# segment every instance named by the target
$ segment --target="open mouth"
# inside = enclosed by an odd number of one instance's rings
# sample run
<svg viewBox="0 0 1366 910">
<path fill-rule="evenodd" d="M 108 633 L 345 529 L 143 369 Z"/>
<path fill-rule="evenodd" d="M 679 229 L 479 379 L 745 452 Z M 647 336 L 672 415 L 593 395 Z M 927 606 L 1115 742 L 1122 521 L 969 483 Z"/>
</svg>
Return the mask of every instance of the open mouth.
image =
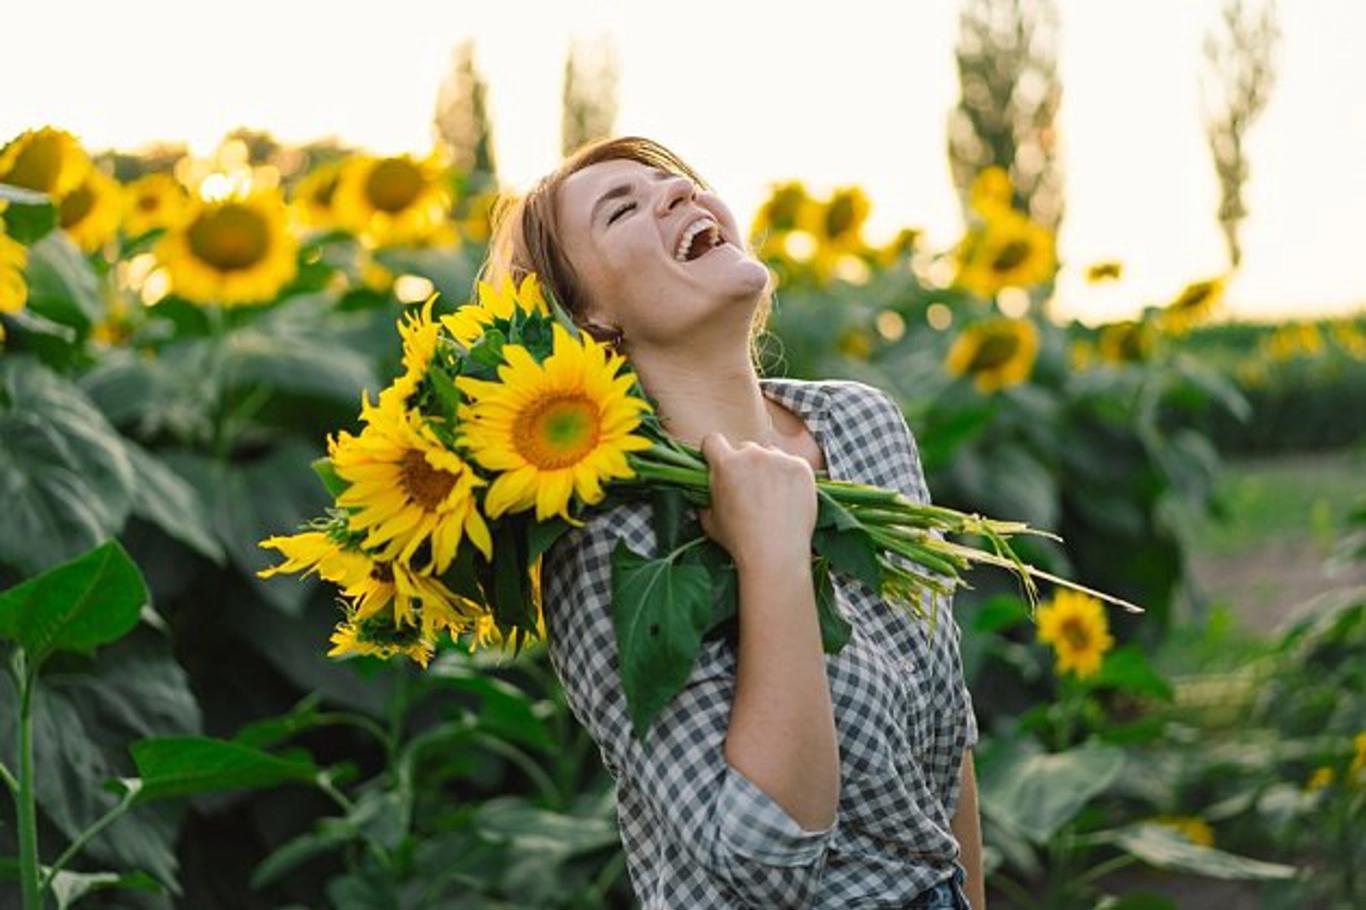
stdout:
<svg viewBox="0 0 1366 910">
<path fill-rule="evenodd" d="M 718 225 L 712 224 L 694 234 L 683 253 L 681 261 L 685 263 L 695 261 L 718 249 L 732 245 L 722 236 Z"/>
</svg>

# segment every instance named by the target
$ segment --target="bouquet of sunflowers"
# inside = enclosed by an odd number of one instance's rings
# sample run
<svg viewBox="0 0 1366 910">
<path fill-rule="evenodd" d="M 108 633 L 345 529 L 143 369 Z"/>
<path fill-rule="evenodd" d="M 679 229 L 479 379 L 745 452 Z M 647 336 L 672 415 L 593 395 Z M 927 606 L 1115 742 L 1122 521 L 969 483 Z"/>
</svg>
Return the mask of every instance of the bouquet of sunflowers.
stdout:
<svg viewBox="0 0 1366 910">
<path fill-rule="evenodd" d="M 292 536 L 270 536 L 259 545 L 280 551 L 284 562 L 257 573 L 314 572 L 340 590 L 345 616 L 332 636 L 330 655 L 405 656 L 426 667 L 442 635 L 471 634 L 470 650 L 490 644 L 517 655 L 529 636 L 545 639 L 540 590 L 541 556 L 560 535 L 625 498 L 651 497 L 663 532 L 658 558 L 619 544 L 612 556 L 614 622 L 620 630 L 664 609 L 676 614 L 659 635 L 622 637 L 621 665 L 659 668 L 647 678 L 623 677 L 624 690 L 639 733 L 686 681 L 703 632 L 735 612 L 734 566 L 725 550 L 705 534 L 683 541 L 679 519 L 685 507 L 710 505 L 708 468 L 700 451 L 665 434 L 656 416 L 656 401 L 645 392 L 624 358 L 581 331 L 530 273 L 517 285 L 505 276 L 499 289 L 480 279 L 477 300 L 433 320 L 434 294 L 400 321 L 403 372 L 371 402 L 367 391 L 362 397 L 359 436 L 342 431 L 327 440 L 327 455 L 313 464 L 336 504 Z M 899 606 L 920 613 L 923 588 L 948 593 L 970 561 L 988 562 L 1018 572 L 1033 606 L 1038 601 L 1033 576 L 1041 576 L 1142 612 L 1138 607 L 1024 565 L 1005 540 L 1014 533 L 1050 534 L 1024 525 L 912 502 L 897 491 L 820 476 L 812 569 L 824 649 L 836 654 L 852 632 L 835 605 L 828 573 L 833 567 L 859 579 Z M 975 550 L 929 531 L 984 536 L 995 552 Z"/>
</svg>

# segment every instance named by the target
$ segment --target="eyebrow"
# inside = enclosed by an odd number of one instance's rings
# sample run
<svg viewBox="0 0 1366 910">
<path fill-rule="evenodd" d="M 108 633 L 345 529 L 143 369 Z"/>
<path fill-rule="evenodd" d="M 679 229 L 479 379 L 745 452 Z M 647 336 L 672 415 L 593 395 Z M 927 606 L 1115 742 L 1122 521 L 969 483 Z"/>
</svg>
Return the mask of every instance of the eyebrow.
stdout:
<svg viewBox="0 0 1366 910">
<path fill-rule="evenodd" d="M 632 183 L 621 183 L 609 189 L 596 201 L 590 214 L 590 224 L 596 223 L 599 211 L 604 204 L 615 198 L 629 194 L 633 187 Z M 675 176 L 670 172 L 657 168 L 651 168 L 653 179 L 662 179 L 666 177 Z"/>
</svg>

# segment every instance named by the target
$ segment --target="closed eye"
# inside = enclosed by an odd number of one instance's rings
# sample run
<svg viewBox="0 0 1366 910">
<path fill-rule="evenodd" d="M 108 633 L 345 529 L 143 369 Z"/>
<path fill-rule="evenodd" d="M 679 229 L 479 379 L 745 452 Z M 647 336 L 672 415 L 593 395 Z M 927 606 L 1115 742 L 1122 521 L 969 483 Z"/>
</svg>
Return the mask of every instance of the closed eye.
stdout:
<svg viewBox="0 0 1366 910">
<path fill-rule="evenodd" d="M 620 216 L 631 209 L 635 207 L 635 203 L 629 203 L 616 211 L 609 219 L 607 223 L 610 225 Z"/>
</svg>

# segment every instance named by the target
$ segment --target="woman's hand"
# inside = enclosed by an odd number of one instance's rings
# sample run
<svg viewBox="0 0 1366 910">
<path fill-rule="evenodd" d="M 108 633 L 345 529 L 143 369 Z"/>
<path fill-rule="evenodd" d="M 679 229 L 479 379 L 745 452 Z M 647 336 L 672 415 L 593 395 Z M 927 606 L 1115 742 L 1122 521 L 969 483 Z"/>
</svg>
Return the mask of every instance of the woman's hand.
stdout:
<svg viewBox="0 0 1366 910">
<path fill-rule="evenodd" d="M 711 507 L 699 509 L 699 519 L 705 533 L 724 547 L 731 555 L 738 568 L 750 564 L 797 559 L 799 565 L 808 562 L 817 513 L 817 498 L 814 471 L 807 460 L 776 448 L 749 441 L 733 448 L 721 432 L 714 431 L 701 440 L 700 449 L 709 467 Z"/>
</svg>

